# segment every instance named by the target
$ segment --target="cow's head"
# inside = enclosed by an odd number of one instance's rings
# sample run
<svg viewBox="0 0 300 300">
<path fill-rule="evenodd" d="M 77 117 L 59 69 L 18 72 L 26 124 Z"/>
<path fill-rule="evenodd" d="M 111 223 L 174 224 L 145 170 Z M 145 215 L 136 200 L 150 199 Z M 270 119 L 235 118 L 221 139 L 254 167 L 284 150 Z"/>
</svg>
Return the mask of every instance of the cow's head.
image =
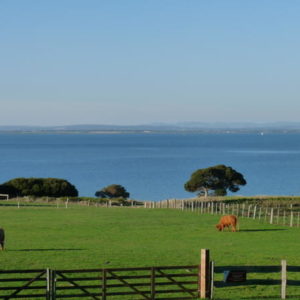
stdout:
<svg viewBox="0 0 300 300">
<path fill-rule="evenodd" d="M 221 224 L 217 224 L 216 227 L 219 231 L 222 231 L 223 229 L 223 225 Z"/>
</svg>

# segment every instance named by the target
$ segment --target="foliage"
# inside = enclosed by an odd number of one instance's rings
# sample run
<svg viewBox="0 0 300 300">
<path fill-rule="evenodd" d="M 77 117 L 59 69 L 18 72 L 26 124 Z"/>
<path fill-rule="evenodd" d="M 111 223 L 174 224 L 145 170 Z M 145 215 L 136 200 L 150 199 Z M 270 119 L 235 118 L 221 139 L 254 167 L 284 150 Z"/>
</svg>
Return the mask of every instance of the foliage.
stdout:
<svg viewBox="0 0 300 300">
<path fill-rule="evenodd" d="M 96 197 L 105 198 L 122 198 L 127 199 L 130 195 L 122 185 L 114 184 L 108 186 L 103 188 L 102 190 L 96 191 L 95 195 Z"/>
<path fill-rule="evenodd" d="M 66 180 L 62 179 L 52 178 L 16 178 L 6 182 L 1 186 L 9 192 L 10 197 L 17 196 L 35 196 L 39 197 L 44 196 L 54 197 L 73 196 L 77 196 L 78 192 L 74 185 L 73 185 Z"/>
<path fill-rule="evenodd" d="M 0 194 L 7 194 L 11 196 L 17 195 L 17 190 L 14 186 L 4 185 L 6 184 L 1 184 L 0 187 Z"/>
<path fill-rule="evenodd" d="M 187 191 L 192 192 L 197 192 L 201 195 L 204 194 L 207 198 L 209 191 L 213 191 L 217 196 L 223 196 L 227 194 L 227 190 L 234 192 L 238 191 L 240 185 L 245 185 L 246 181 L 241 173 L 228 166 L 222 165 L 217 165 L 212 167 L 201 169 L 199 169 L 192 174 L 190 180 L 186 182 L 184 186 Z"/>
</svg>

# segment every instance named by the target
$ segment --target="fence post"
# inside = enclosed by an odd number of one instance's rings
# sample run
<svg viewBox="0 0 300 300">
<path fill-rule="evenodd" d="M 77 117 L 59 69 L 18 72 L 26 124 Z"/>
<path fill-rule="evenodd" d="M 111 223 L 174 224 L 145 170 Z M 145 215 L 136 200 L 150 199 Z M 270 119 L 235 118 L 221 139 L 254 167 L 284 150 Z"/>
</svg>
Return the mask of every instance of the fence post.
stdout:
<svg viewBox="0 0 300 300">
<path fill-rule="evenodd" d="M 207 249 L 201 249 L 201 255 L 200 274 L 200 298 L 202 299 L 209 298 L 210 296 L 210 290 L 209 283 L 210 285 L 209 276 L 209 250 Z"/>
<path fill-rule="evenodd" d="M 293 227 L 293 211 L 291 211 L 290 222 L 290 227 Z"/>
<path fill-rule="evenodd" d="M 248 205 L 248 209 L 247 218 L 251 217 L 250 216 L 251 205 L 252 204 Z"/>
<path fill-rule="evenodd" d="M 282 260 L 281 263 L 281 299 L 286 299 L 286 293 L 287 277 L 287 272 L 286 274 L 287 265 L 286 260 Z"/>
<path fill-rule="evenodd" d="M 106 269 L 103 269 L 102 272 L 102 300 L 106 300 L 106 276 L 107 274 Z"/>
<path fill-rule="evenodd" d="M 245 203 L 243 203 L 242 208 L 242 219 L 244 217 Z"/>
<path fill-rule="evenodd" d="M 253 219 L 257 218 L 256 217 L 256 213 L 257 207 L 255 204 L 253 214 Z"/>
<path fill-rule="evenodd" d="M 214 295 L 214 261 L 211 261 L 210 266 L 210 299 L 213 299 Z"/>
<path fill-rule="evenodd" d="M 155 300 L 155 269 L 153 266 L 151 269 L 151 300 Z"/>
<path fill-rule="evenodd" d="M 51 279 L 50 270 L 48 267 L 46 270 L 47 289 L 46 290 L 46 300 L 51 300 Z"/>
<path fill-rule="evenodd" d="M 270 224 L 273 224 L 273 208 L 271 208 L 270 217 Z"/>
</svg>

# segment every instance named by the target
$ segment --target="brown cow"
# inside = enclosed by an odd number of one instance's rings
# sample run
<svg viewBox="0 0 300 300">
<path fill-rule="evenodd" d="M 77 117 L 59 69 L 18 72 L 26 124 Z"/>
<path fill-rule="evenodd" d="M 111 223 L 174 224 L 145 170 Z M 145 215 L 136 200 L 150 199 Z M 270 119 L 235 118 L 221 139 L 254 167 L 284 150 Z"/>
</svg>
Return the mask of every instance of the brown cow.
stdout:
<svg viewBox="0 0 300 300">
<path fill-rule="evenodd" d="M 236 216 L 232 215 L 227 215 L 220 218 L 219 224 L 216 225 L 216 227 L 219 231 L 223 231 L 225 227 L 228 227 L 228 230 L 231 225 L 231 231 L 234 232 L 237 230 L 237 221 L 238 221 Z"/>
<path fill-rule="evenodd" d="M 4 229 L 0 228 L 0 242 L 1 250 L 4 250 L 4 246 L 5 236 Z"/>
</svg>

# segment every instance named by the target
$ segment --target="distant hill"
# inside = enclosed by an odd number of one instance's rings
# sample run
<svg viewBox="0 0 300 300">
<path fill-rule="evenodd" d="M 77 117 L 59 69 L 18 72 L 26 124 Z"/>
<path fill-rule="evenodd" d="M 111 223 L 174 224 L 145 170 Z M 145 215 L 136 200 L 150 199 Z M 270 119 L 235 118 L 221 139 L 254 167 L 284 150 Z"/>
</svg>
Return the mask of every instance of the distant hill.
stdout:
<svg viewBox="0 0 300 300">
<path fill-rule="evenodd" d="M 116 125 L 94 124 L 85 124 L 58 126 L 24 126 L 20 125 L 12 126 L 0 126 L 0 132 L 28 132 L 32 133 L 39 132 L 72 133 L 77 132 L 88 133 L 127 132 L 194 132 L 217 133 L 244 133 L 249 132 L 280 133 L 300 133 L 300 122 L 285 122 L 263 123 L 253 123 L 249 122 L 239 123 L 211 122 L 213 123 L 201 122 L 180 122 L 176 123 L 159 123 L 135 125 Z"/>
</svg>

